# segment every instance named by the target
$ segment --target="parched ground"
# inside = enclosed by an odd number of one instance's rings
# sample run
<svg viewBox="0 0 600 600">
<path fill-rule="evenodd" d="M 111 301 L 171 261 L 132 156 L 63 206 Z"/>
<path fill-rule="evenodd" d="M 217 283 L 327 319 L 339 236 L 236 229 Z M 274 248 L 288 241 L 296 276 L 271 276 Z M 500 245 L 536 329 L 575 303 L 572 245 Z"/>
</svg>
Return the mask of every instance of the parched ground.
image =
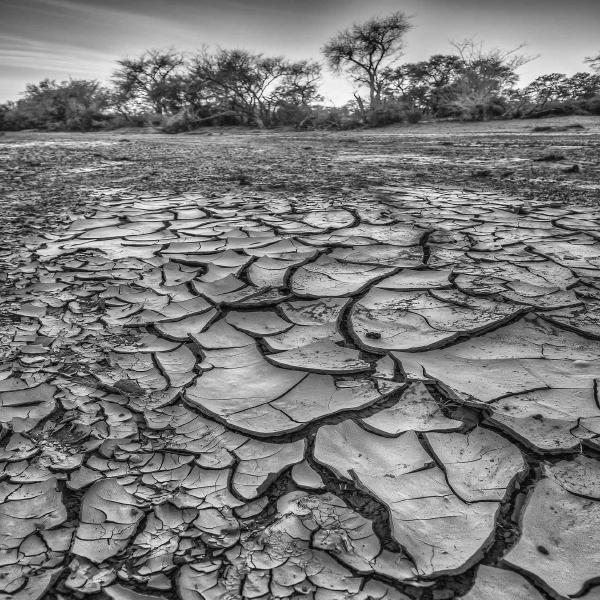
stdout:
<svg viewBox="0 0 600 600">
<path fill-rule="evenodd" d="M 4 233 L 0 246 L 0 599 L 149 599 L 482 600 L 600 598 L 600 273 L 600 118 L 576 118 L 479 124 L 441 123 L 350 132 L 212 130 L 173 136 L 135 131 L 80 135 L 25 132 L 0 136 L 0 215 Z"/>
</svg>

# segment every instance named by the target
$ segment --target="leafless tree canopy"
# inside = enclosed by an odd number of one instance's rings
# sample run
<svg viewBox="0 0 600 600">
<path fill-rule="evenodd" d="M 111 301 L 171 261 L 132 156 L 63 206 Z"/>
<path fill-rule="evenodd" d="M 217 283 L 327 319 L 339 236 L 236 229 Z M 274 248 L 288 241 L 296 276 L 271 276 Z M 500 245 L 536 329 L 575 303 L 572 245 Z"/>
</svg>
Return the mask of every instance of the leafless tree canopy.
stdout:
<svg viewBox="0 0 600 600">
<path fill-rule="evenodd" d="M 483 43 L 472 39 L 451 43 L 462 65 L 459 71 L 459 75 L 454 84 L 448 87 L 443 94 L 445 107 L 460 115 L 475 115 L 483 120 L 489 117 L 489 111 L 493 109 L 495 100 L 508 93 L 518 80 L 517 69 L 535 59 L 521 53 L 524 45 L 508 50 L 502 50 L 498 48 L 485 49 Z"/>
</svg>

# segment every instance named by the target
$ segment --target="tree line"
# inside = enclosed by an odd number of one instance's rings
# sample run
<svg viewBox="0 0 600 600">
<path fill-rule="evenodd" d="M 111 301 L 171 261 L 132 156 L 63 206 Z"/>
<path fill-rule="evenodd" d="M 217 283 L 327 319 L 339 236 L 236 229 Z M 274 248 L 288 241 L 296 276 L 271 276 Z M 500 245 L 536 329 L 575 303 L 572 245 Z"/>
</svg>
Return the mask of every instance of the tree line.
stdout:
<svg viewBox="0 0 600 600">
<path fill-rule="evenodd" d="M 322 48 L 325 66 L 352 81 L 355 90 L 352 99 L 342 107 L 326 107 L 319 92 L 324 65 L 314 60 L 290 60 L 281 56 L 272 57 L 239 49 L 202 49 L 190 57 L 174 49 L 146 51 L 138 57 L 118 60 L 109 86 L 100 85 L 96 80 L 43 81 L 27 86 L 21 99 L 0 105 L 0 129 L 11 130 L 30 128 L 81 130 L 152 125 L 170 132 L 189 130 L 205 125 L 248 125 L 262 128 L 279 126 L 348 128 L 360 125 L 378 125 L 404 121 L 415 123 L 424 117 L 472 120 L 565 114 L 600 114 L 600 54 L 584 59 L 591 69 L 569 77 L 559 73 L 544 74 L 527 86 L 519 88 L 517 70 L 533 58 L 521 54 L 522 47 L 510 50 L 488 49 L 473 40 L 453 44 L 451 53 L 433 55 L 427 60 L 411 63 L 402 62 L 405 37 L 411 26 L 409 18 L 401 12 L 355 24 L 332 37 Z"/>
</svg>

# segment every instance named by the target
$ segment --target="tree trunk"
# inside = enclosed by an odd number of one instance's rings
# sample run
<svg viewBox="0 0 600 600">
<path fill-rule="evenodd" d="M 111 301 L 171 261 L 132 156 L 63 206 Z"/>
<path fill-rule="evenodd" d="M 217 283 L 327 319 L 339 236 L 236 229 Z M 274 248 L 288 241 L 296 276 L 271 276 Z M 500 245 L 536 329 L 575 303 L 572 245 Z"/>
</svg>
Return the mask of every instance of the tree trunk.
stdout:
<svg viewBox="0 0 600 600">
<path fill-rule="evenodd" d="M 263 119 L 260 113 L 260 111 L 255 111 L 255 115 L 254 115 L 256 123 L 259 129 L 266 129 L 265 124 Z"/>
<path fill-rule="evenodd" d="M 366 117 L 366 112 L 365 108 L 364 103 L 361 97 L 355 92 L 353 95 L 356 100 L 363 119 Z"/>
<path fill-rule="evenodd" d="M 370 106 L 370 109 L 373 110 L 378 109 L 380 102 L 379 94 L 377 88 L 377 84 L 376 79 L 374 74 L 370 74 L 369 77 Z"/>
</svg>

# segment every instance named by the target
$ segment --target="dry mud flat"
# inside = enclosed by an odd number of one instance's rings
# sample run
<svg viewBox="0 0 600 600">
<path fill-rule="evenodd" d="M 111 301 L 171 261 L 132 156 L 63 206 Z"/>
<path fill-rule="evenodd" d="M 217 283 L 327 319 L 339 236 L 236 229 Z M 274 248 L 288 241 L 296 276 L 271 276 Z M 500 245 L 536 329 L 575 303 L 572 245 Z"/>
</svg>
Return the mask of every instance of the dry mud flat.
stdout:
<svg viewBox="0 0 600 600">
<path fill-rule="evenodd" d="M 323 145 L 314 154 L 315 168 L 298 173 L 298 186 L 324 173 L 311 191 L 276 187 L 303 166 L 287 157 L 256 159 L 261 145 L 236 136 L 224 141 L 192 142 L 183 150 L 161 141 L 165 164 L 156 163 L 159 142 L 58 140 L 45 147 L 38 140 L 7 141 L 7 162 L 37 153 L 38 172 L 9 181 L 4 199 L 8 235 L 2 257 L 5 265 L 0 382 L 0 598 L 174 599 L 481 600 L 600 598 L 600 411 L 596 389 L 600 368 L 600 219 L 597 207 L 545 199 L 524 202 L 498 190 L 468 189 L 407 181 L 383 168 L 342 170 L 346 158 L 337 150 L 325 162 Z M 182 153 L 211 152 L 221 157 L 248 143 L 250 182 L 224 176 L 216 159 L 193 165 L 181 164 Z M 52 227 L 18 211 L 16 199 L 35 193 L 55 198 Z M 142 148 L 150 152 L 163 187 L 130 162 Z M 101 170 L 78 171 L 91 153 L 100 153 Z M 59 214 L 78 200 L 86 216 L 70 219 Z"/>
</svg>

